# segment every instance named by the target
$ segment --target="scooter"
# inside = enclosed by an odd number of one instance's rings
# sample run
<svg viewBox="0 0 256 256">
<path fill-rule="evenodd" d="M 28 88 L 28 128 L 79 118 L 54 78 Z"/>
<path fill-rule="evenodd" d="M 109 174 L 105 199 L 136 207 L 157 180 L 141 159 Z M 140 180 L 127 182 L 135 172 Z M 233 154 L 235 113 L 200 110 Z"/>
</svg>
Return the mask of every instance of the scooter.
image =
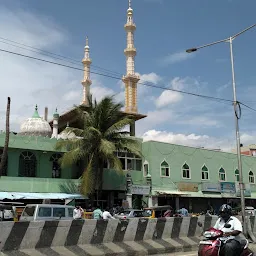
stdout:
<svg viewBox="0 0 256 256">
<path fill-rule="evenodd" d="M 223 233 L 221 230 L 213 229 L 215 228 L 211 228 L 206 231 L 203 234 L 204 239 L 203 240 L 199 242 L 198 256 L 226 256 L 221 253 L 221 247 L 223 242 L 222 242 L 220 238 L 223 237 Z M 241 247 L 241 251 L 237 253 L 237 256 L 255 256 L 255 255 L 248 247 L 250 242 L 246 239 L 240 241 Z M 229 228 L 232 226 L 229 224 L 225 224 L 224 228 Z M 202 227 L 202 223 L 198 223 L 198 225 Z"/>
</svg>

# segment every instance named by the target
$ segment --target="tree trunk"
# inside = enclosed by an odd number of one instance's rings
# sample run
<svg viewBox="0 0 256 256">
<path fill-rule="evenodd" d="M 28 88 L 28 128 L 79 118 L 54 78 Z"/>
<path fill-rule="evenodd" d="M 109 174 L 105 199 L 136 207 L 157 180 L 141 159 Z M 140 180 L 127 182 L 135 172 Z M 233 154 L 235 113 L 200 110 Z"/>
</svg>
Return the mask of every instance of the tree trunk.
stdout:
<svg viewBox="0 0 256 256">
<path fill-rule="evenodd" d="M 10 119 L 10 105 L 11 101 L 10 97 L 8 97 L 7 102 L 6 119 L 6 127 L 5 144 L 3 149 L 3 153 L 1 158 L 0 167 L 0 178 L 3 174 L 5 165 L 7 160 L 8 154 L 9 137 L 10 133 L 10 123 L 9 125 Z"/>
</svg>

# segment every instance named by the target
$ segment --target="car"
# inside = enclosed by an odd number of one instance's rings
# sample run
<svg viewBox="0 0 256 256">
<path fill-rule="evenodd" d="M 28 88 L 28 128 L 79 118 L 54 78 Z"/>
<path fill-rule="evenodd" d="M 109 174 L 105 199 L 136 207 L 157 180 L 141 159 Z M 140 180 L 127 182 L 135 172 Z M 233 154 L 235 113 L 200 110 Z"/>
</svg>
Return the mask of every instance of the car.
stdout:
<svg viewBox="0 0 256 256">
<path fill-rule="evenodd" d="M 128 209 L 124 210 L 124 212 L 117 214 L 116 213 L 114 217 L 120 219 L 136 218 L 140 217 L 144 217 L 144 213 L 143 210 L 133 209 Z"/>
<path fill-rule="evenodd" d="M 73 213 L 74 207 L 72 206 L 64 205 L 44 204 L 28 204 L 24 209 L 20 218 L 20 221 L 33 221 L 60 220 L 73 220 Z"/>
</svg>

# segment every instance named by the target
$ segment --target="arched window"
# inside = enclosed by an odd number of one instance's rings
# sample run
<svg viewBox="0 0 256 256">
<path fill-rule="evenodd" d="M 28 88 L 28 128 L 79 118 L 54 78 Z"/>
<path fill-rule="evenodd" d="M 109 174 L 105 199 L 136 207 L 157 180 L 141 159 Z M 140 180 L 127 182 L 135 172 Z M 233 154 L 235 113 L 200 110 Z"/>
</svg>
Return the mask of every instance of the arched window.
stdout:
<svg viewBox="0 0 256 256">
<path fill-rule="evenodd" d="M 148 177 L 147 176 L 149 172 L 149 165 L 148 161 L 145 161 L 143 164 L 143 173 L 144 177 Z"/>
<path fill-rule="evenodd" d="M 208 168 L 204 165 L 202 168 L 202 178 L 201 176 L 202 180 L 208 180 L 209 178 L 209 173 Z"/>
<path fill-rule="evenodd" d="M 255 177 L 253 172 L 251 170 L 249 173 L 249 183 L 251 184 L 255 184 Z"/>
<path fill-rule="evenodd" d="M 226 180 L 226 176 L 225 171 L 223 168 L 220 168 L 219 173 L 219 180 L 221 181 L 225 181 Z"/>
<path fill-rule="evenodd" d="M 30 151 L 24 151 L 20 154 L 19 161 L 19 176 L 24 177 L 34 177 L 36 176 L 37 162 L 36 156 Z"/>
<path fill-rule="evenodd" d="M 52 178 L 61 178 L 61 168 L 59 163 L 59 159 L 63 156 L 61 154 L 57 153 L 53 154 L 50 158 L 51 163 L 52 161 Z"/>
<path fill-rule="evenodd" d="M 182 178 L 185 179 L 190 179 L 190 170 L 189 166 L 185 163 L 182 167 Z"/>
<path fill-rule="evenodd" d="M 6 162 L 3 168 L 2 176 L 7 176 L 8 161 L 8 155 L 6 161 Z M 3 151 L 3 149 L 0 149 L 0 163 L 1 163 Z"/>
<path fill-rule="evenodd" d="M 161 176 L 164 177 L 169 177 L 170 175 L 170 171 L 169 164 L 165 161 L 164 160 L 161 164 Z"/>
<path fill-rule="evenodd" d="M 240 180 L 239 171 L 237 168 L 235 171 L 235 179 L 238 183 Z"/>
</svg>

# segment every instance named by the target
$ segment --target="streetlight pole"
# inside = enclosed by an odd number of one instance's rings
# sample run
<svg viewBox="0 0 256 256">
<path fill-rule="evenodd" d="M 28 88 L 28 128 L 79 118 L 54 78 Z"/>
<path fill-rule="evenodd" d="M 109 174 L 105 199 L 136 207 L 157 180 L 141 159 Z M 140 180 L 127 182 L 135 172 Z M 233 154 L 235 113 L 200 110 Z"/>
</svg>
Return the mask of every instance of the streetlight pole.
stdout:
<svg viewBox="0 0 256 256">
<path fill-rule="evenodd" d="M 245 188 L 243 180 L 242 162 L 241 159 L 241 146 L 240 142 L 239 123 L 240 114 L 239 112 L 238 114 L 237 107 L 238 107 L 240 113 L 240 109 L 239 103 L 237 100 L 236 91 L 235 76 L 234 67 L 233 46 L 233 40 L 240 35 L 245 32 L 256 26 L 256 24 L 253 24 L 253 25 L 230 37 L 226 39 L 221 40 L 208 44 L 200 46 L 195 48 L 191 48 L 186 50 L 187 53 L 191 53 L 196 51 L 199 49 L 203 48 L 217 44 L 224 42 L 229 42 L 230 48 L 231 65 L 232 75 L 233 98 L 233 102 L 235 118 L 236 135 L 237 157 L 239 173 L 239 186 L 240 190 L 241 208 L 242 217 L 244 232 L 245 235 L 247 235 L 247 228 L 245 216 L 245 199 L 244 192 Z"/>
</svg>

